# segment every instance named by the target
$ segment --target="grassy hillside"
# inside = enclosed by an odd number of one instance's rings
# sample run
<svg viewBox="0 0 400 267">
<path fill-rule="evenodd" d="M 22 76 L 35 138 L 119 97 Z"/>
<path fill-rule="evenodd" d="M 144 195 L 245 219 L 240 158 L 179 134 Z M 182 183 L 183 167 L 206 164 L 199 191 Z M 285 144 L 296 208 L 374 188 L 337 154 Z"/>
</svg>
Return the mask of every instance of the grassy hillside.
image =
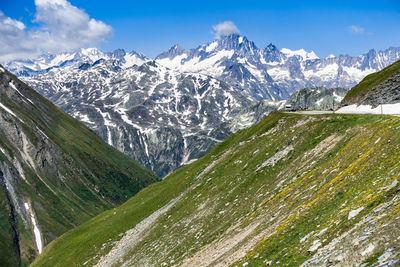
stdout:
<svg viewBox="0 0 400 267">
<path fill-rule="evenodd" d="M 2 240 L 0 247 L 0 265 L 11 266 L 26 265 L 34 259 L 38 252 L 31 216 L 35 216 L 41 235 L 42 244 L 46 244 L 68 230 L 86 221 L 104 211 L 122 203 L 149 184 L 158 180 L 155 175 L 130 158 L 105 143 L 88 128 L 59 109 L 9 73 L 0 68 L 0 204 L 0 236 Z"/>
<path fill-rule="evenodd" d="M 119 207 L 105 212 L 51 242 L 32 266 L 93 266 L 100 261 L 100 265 L 167 266 L 171 265 L 198 266 L 221 264 L 242 266 L 281 265 L 299 266 L 307 261 L 311 264 L 325 265 L 329 262 L 345 266 L 379 261 L 382 254 L 387 261 L 398 258 L 400 251 L 397 238 L 400 234 L 400 188 L 397 180 L 400 175 L 400 118 L 387 116 L 351 115 L 300 115 L 275 112 L 271 114 L 258 124 L 235 134 L 217 146 L 203 158 L 174 172 L 161 182 L 150 185 Z"/>
<path fill-rule="evenodd" d="M 358 104 L 364 99 L 368 92 L 384 82 L 394 74 L 400 72 L 400 61 L 398 61 L 378 72 L 371 74 L 367 76 L 358 84 L 351 89 L 347 94 L 342 101 L 340 106 L 344 106 L 354 104 Z"/>
</svg>

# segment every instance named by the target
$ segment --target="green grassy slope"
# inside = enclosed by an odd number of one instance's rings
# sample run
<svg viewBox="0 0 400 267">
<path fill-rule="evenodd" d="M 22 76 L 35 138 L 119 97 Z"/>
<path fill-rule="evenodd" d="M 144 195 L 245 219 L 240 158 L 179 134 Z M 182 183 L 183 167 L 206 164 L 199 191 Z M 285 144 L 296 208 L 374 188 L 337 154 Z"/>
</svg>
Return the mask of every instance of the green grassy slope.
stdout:
<svg viewBox="0 0 400 267">
<path fill-rule="evenodd" d="M 259 124 L 235 134 L 217 146 L 203 158 L 174 172 L 161 182 L 150 185 L 118 208 L 105 212 L 51 242 L 34 262 L 32 266 L 92 266 L 99 262 L 102 256 L 109 254 L 108 259 L 101 261 L 107 265 L 159 266 L 180 265 L 186 266 L 223 265 L 258 266 L 267 264 L 298 266 L 308 260 L 318 264 L 328 264 L 323 260 L 335 262 L 340 265 L 349 265 L 375 261 L 397 243 L 400 232 L 399 187 L 397 180 L 400 175 L 400 118 L 385 116 L 353 115 L 317 115 L 313 116 L 279 113 L 272 113 Z M 393 249 L 392 257 L 399 257 L 399 247 Z M 126 232 L 136 226 L 136 231 Z"/>
<path fill-rule="evenodd" d="M 6 108 L 0 107 L 0 168 L 1 172 L 0 203 L 0 234 L 4 248 L 0 249 L 0 262 L 13 259 L 14 263 L 18 263 L 18 251 L 12 241 L 17 237 L 22 266 L 28 264 L 37 254 L 30 217 L 23 205 L 28 202 L 36 217 L 42 234 L 43 243 L 46 244 L 66 231 L 82 223 L 104 211 L 122 203 L 146 186 L 158 180 L 156 176 L 138 163 L 105 143 L 92 131 L 45 99 L 8 72 L 0 71 L 0 103 Z M 15 231 L 11 230 L 14 223 Z"/>
<path fill-rule="evenodd" d="M 400 71 L 400 61 L 398 61 L 378 72 L 371 74 L 367 76 L 358 84 L 351 89 L 346 95 L 342 101 L 340 106 L 344 106 L 353 104 L 361 102 L 370 90 L 371 90 L 388 79 L 392 75 Z"/>
</svg>

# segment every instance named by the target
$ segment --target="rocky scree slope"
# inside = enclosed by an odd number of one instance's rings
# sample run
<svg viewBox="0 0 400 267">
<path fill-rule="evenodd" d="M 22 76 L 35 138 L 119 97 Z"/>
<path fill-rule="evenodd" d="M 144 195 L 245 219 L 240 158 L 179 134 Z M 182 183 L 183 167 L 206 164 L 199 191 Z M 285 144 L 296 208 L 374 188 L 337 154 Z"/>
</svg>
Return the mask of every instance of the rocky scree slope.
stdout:
<svg viewBox="0 0 400 267">
<path fill-rule="evenodd" d="M 334 265 L 347 266 L 366 264 L 397 264 L 400 256 L 399 238 L 400 220 L 400 117 L 365 115 L 303 115 L 274 112 L 257 125 L 234 134 L 218 145 L 207 155 L 193 163 L 176 170 L 161 182 L 150 185 L 118 208 L 105 212 L 69 232 L 49 244 L 32 265 L 39 266 L 83 265 L 88 266 L 212 266 L 309 265 Z"/>
<path fill-rule="evenodd" d="M 74 66 L 51 70 L 45 74 L 37 76 L 24 77 L 24 81 L 65 111 L 81 121 L 96 132 L 100 137 L 111 145 L 142 163 L 162 177 L 183 164 L 187 162 L 201 157 L 216 144 L 228 136 L 222 134 L 214 135 L 212 131 L 216 126 L 234 117 L 238 112 L 258 102 L 245 92 L 242 92 L 223 82 L 202 74 L 179 73 L 168 69 L 153 61 L 149 61 L 142 64 L 124 68 L 120 60 L 112 59 L 107 60 L 102 59 L 94 63 L 78 68 Z"/>
<path fill-rule="evenodd" d="M 68 230 L 84 222 L 98 214 L 124 202 L 144 187 L 158 180 L 156 176 L 132 159 L 106 144 L 91 130 L 59 109 L 0 66 L 0 240 L 0 266 L 26 266 L 40 253 L 45 245 Z"/>
<path fill-rule="evenodd" d="M 235 115 L 230 119 L 221 123 L 214 128 L 209 134 L 220 140 L 224 140 L 232 134 L 256 124 L 262 120 L 271 112 L 284 109 L 286 101 L 285 100 L 277 101 L 264 100 L 258 102 L 255 104 L 245 108 Z"/>
<path fill-rule="evenodd" d="M 395 104 L 400 103 L 400 61 L 398 61 L 393 64 L 387 67 L 381 71 L 376 73 L 371 74 L 366 77 L 356 86 L 351 89 L 341 103 L 340 107 L 352 105 L 369 105 L 374 108 L 382 104 Z"/>
</svg>

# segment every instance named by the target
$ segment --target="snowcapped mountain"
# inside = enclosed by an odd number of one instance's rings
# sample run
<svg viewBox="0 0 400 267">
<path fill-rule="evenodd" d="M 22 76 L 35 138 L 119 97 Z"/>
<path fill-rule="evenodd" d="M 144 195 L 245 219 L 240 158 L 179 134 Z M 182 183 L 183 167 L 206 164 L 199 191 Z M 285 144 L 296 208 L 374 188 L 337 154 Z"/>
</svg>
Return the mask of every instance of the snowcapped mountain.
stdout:
<svg viewBox="0 0 400 267">
<path fill-rule="evenodd" d="M 96 48 L 91 48 L 83 49 L 83 48 L 76 52 L 56 54 L 45 54 L 35 59 L 17 60 L 9 62 L 4 65 L 6 69 L 18 76 L 31 76 L 45 73 L 54 68 L 61 68 L 69 66 L 80 66 L 84 63 L 88 64 L 92 64 L 101 59 L 117 59 L 123 63 L 123 67 L 129 67 L 135 64 L 141 64 L 149 60 L 142 54 L 133 51 L 129 53 L 127 53 L 122 49 L 115 50 L 114 52 L 104 53 Z"/>
<path fill-rule="evenodd" d="M 278 88 L 260 61 L 263 56 L 261 50 L 257 49 L 256 45 L 245 37 L 233 34 L 207 44 L 199 46 L 197 49 L 185 50 L 176 45 L 167 51 L 156 57 L 158 63 L 176 71 L 185 72 L 206 74 L 226 82 L 243 91 L 245 91 L 257 99 L 283 99 L 289 96 L 288 90 Z"/>
<path fill-rule="evenodd" d="M 279 49 L 272 43 L 260 49 L 251 41 L 245 37 L 237 34 L 232 34 L 202 45 L 194 49 L 186 50 L 177 45 L 162 53 L 155 58 L 156 62 L 172 70 L 183 73 L 200 73 L 221 80 L 234 87 L 246 92 L 258 100 L 278 100 L 287 99 L 297 89 L 309 87 L 352 87 L 369 74 L 378 71 L 400 59 L 400 48 L 391 47 L 382 51 L 376 51 L 372 49 L 367 53 L 359 56 L 342 55 L 338 56 L 331 55 L 325 58 L 319 58 L 314 51 L 308 52 L 303 49 L 293 50 L 285 48 Z M 118 60 L 122 69 L 128 68 L 134 65 L 139 65 L 152 60 L 140 53 L 134 52 L 126 53 L 122 48 L 109 53 L 104 53 L 95 48 L 88 48 L 72 53 L 64 53 L 56 55 L 45 55 L 33 60 L 18 60 L 6 63 L 5 67 L 18 76 L 31 76 L 45 73 L 52 69 L 70 66 L 78 67 L 86 63 L 82 68 L 86 67 L 100 59 L 107 60 Z"/>
<path fill-rule="evenodd" d="M 286 58 L 292 57 L 294 56 L 299 58 L 303 60 L 310 60 L 319 59 L 319 58 L 315 53 L 314 51 L 308 52 L 307 53 L 304 49 L 294 50 L 295 51 L 286 48 L 282 48 L 280 51 L 281 53 L 285 55 Z"/>
<path fill-rule="evenodd" d="M 138 160 L 161 176 L 165 175 L 188 161 L 196 159 L 202 156 L 220 140 L 216 139 L 212 131 L 217 125 L 232 118 L 238 111 L 257 102 L 254 98 L 226 83 L 203 74 L 179 73 L 162 66 L 154 61 L 149 61 L 140 65 L 136 64 L 130 67 L 126 67 L 126 55 L 124 55 L 125 63 L 114 56 L 91 63 L 84 63 L 78 67 L 73 65 L 60 68 L 55 68 L 42 75 L 23 77 L 23 80 L 64 110 L 87 125 L 111 145 Z"/>
<path fill-rule="evenodd" d="M 159 55 L 155 60 L 160 64 L 177 71 L 206 74 L 226 82 L 242 90 L 246 91 L 259 100 L 265 99 L 276 100 L 287 99 L 291 93 L 298 89 L 308 87 L 352 87 L 367 75 L 380 70 L 385 67 L 400 59 L 400 48 L 392 48 L 382 51 L 371 50 L 365 54 L 353 57 L 348 55 L 332 56 L 321 59 L 313 51 L 308 52 L 303 49 L 293 50 L 283 48 L 279 50 L 275 45 L 271 44 L 259 50 L 254 43 L 243 36 L 233 34 L 194 49 L 185 50 L 176 45 L 169 50 Z"/>
</svg>

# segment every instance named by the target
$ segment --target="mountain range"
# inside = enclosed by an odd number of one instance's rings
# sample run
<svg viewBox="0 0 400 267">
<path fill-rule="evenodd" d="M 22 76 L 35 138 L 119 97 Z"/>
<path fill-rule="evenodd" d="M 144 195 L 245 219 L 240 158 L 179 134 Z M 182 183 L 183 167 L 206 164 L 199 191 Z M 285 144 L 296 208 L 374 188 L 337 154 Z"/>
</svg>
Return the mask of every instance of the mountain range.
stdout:
<svg viewBox="0 0 400 267">
<path fill-rule="evenodd" d="M 187 51 L 177 44 L 153 59 L 162 66 L 181 72 L 205 74 L 225 82 L 243 91 L 247 91 L 251 96 L 259 100 L 265 99 L 272 100 L 278 100 L 287 99 L 291 93 L 300 88 L 324 86 L 328 88 L 335 87 L 344 87 L 349 88 L 355 85 L 367 75 L 380 70 L 400 59 L 400 48 L 391 47 L 385 50 L 379 51 L 372 49 L 366 53 L 358 56 L 341 55 L 337 56 L 331 55 L 325 58 L 319 58 L 313 51 L 308 52 L 303 49 L 293 50 L 285 48 L 279 49 L 272 43 L 261 49 L 245 37 L 237 34 L 232 34 Z M 119 61 L 122 69 L 153 60 L 140 53 L 134 51 L 127 53 L 122 49 L 118 49 L 113 52 L 104 53 L 95 48 L 87 48 L 74 53 L 50 54 L 43 55 L 37 59 L 12 61 L 5 64 L 6 68 L 18 76 L 30 76 L 45 73 L 55 68 L 62 68 L 69 65 L 79 65 L 83 63 L 91 64 L 100 59 L 108 60 L 113 59 Z"/>
<path fill-rule="evenodd" d="M 185 50 L 176 45 L 169 50 L 156 57 L 157 62 L 170 68 L 185 72 L 205 73 L 233 85 L 241 90 L 249 92 L 254 97 L 259 100 L 263 99 L 278 100 L 287 99 L 291 93 L 300 88 L 324 86 L 328 88 L 333 87 L 352 87 L 368 74 L 378 71 L 394 62 L 400 58 L 400 48 L 390 48 L 384 51 L 371 50 L 365 54 L 353 57 L 348 55 L 332 56 L 320 59 L 314 52 L 307 52 L 303 49 L 293 50 L 283 48 L 279 50 L 275 45 L 271 44 L 259 50 L 255 44 L 243 36 L 234 34 L 190 50 Z"/>
<path fill-rule="evenodd" d="M 278 49 L 273 43 L 261 49 L 245 37 L 236 34 L 232 34 L 187 51 L 176 45 L 152 59 L 134 51 L 128 53 L 121 49 L 108 53 L 104 53 L 95 48 L 83 49 L 77 52 L 54 55 L 44 55 L 36 59 L 9 61 L 5 66 L 40 93 L 64 110 L 90 127 L 104 140 L 119 150 L 131 156 L 162 177 L 178 167 L 197 159 L 206 154 L 214 145 L 227 137 L 231 133 L 249 126 L 258 121 L 270 111 L 282 106 L 281 100 L 288 99 L 291 94 L 300 88 L 321 86 L 350 88 L 368 74 L 379 70 L 400 58 L 400 48 L 392 48 L 382 51 L 371 50 L 366 54 L 354 57 L 346 55 L 332 56 L 321 59 L 313 52 L 307 52 L 303 50 Z M 261 107 L 257 102 L 263 100 L 268 104 L 264 114 L 257 114 L 247 111 Z M 246 116 L 251 116 L 249 120 L 243 120 Z"/>
</svg>

